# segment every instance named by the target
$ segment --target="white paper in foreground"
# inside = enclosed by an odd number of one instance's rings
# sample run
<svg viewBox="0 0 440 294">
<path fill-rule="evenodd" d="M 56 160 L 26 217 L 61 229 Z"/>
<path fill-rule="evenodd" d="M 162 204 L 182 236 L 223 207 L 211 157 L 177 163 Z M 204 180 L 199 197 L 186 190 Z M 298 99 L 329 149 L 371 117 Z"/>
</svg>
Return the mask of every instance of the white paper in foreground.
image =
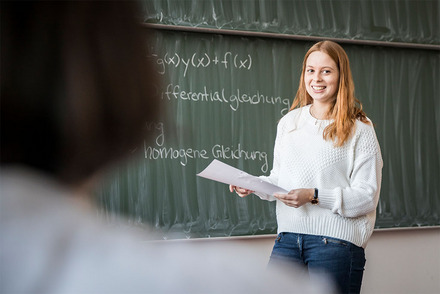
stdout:
<svg viewBox="0 0 440 294">
<path fill-rule="evenodd" d="M 204 169 L 204 170 L 196 175 L 202 177 L 223 183 L 233 185 L 253 191 L 262 193 L 270 195 L 277 193 L 283 193 L 287 194 L 289 192 L 282 188 L 262 180 L 259 178 L 231 166 L 215 159 Z"/>
</svg>

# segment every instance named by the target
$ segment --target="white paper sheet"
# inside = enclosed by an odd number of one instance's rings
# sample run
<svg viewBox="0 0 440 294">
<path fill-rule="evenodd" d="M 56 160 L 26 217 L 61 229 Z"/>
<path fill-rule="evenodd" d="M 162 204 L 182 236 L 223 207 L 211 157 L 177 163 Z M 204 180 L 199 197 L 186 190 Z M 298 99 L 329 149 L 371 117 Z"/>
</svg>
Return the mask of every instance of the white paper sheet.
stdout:
<svg viewBox="0 0 440 294">
<path fill-rule="evenodd" d="M 253 191 L 262 193 L 270 195 L 277 193 L 282 193 L 286 194 L 289 192 L 282 188 L 267 182 L 257 177 L 240 170 L 222 162 L 218 160 L 214 159 L 204 170 L 196 175 L 202 177 L 223 183 L 233 185 Z"/>
</svg>

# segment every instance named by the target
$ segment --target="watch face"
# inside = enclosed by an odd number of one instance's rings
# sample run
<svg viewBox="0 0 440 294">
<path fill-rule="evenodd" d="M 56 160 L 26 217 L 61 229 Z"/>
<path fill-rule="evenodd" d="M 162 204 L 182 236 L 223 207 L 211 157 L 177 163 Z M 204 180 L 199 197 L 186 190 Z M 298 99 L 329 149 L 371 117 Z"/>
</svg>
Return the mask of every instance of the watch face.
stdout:
<svg viewBox="0 0 440 294">
<path fill-rule="evenodd" d="M 319 200 L 318 202 L 318 199 L 314 199 L 310 202 L 315 205 L 318 204 Z"/>
</svg>

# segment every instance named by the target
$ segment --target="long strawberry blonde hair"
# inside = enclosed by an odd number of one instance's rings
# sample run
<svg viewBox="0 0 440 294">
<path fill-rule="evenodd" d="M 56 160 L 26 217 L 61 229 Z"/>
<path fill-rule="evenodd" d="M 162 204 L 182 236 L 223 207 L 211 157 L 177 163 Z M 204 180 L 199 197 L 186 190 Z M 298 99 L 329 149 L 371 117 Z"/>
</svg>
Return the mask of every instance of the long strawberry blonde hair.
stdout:
<svg viewBox="0 0 440 294">
<path fill-rule="evenodd" d="M 323 136 L 324 139 L 333 141 L 335 146 L 340 147 L 349 139 L 355 127 L 355 122 L 357 119 L 365 123 L 370 124 L 362 108 L 362 104 L 354 97 L 354 84 L 347 54 L 341 46 L 334 42 L 330 41 L 321 41 L 312 46 L 307 52 L 303 61 L 302 71 L 298 90 L 291 106 L 290 111 L 298 107 L 302 107 L 313 103 L 313 99 L 307 92 L 304 79 L 304 75 L 306 71 L 306 63 L 309 56 L 312 52 L 319 51 L 326 53 L 332 58 L 338 67 L 339 73 L 339 84 L 336 98 L 333 102 L 327 114 L 328 118 L 334 121 L 324 129 Z"/>
</svg>

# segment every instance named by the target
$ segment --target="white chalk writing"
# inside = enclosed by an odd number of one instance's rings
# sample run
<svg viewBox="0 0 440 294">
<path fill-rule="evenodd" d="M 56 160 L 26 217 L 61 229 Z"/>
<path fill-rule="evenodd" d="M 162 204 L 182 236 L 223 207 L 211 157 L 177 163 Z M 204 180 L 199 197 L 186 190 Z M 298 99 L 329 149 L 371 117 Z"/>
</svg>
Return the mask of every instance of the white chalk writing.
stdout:
<svg viewBox="0 0 440 294">
<path fill-rule="evenodd" d="M 239 89 L 235 89 L 227 94 L 225 89 L 213 90 L 208 90 L 206 86 L 204 86 L 202 91 L 186 91 L 182 89 L 180 85 L 168 84 L 162 94 L 162 99 L 173 100 L 182 100 L 196 102 L 208 102 L 227 103 L 233 111 L 237 111 L 237 110 L 241 104 L 252 104 L 250 105 L 263 104 L 280 105 L 284 106 L 281 111 L 281 115 L 285 115 L 288 111 L 290 106 L 290 100 L 279 96 L 272 96 L 266 95 L 257 90 L 256 90 L 251 93 L 244 92 Z"/>
<path fill-rule="evenodd" d="M 188 57 L 182 56 L 178 53 L 167 53 L 163 56 L 159 56 L 158 54 L 151 54 L 155 58 L 158 66 L 158 70 L 160 74 L 165 74 L 168 68 L 174 68 L 183 67 L 183 76 L 186 77 L 189 68 L 205 68 L 215 66 L 225 68 L 223 69 L 233 68 L 241 70 L 250 70 L 252 66 L 252 57 L 250 54 L 244 55 L 236 54 L 238 53 L 227 52 L 221 55 L 211 55 L 207 53 L 194 53 Z"/>
<path fill-rule="evenodd" d="M 256 150 L 250 151 L 242 149 L 240 142 L 237 146 L 225 146 L 221 144 L 217 144 L 212 147 L 212 154 L 215 159 L 237 159 L 252 160 L 256 160 L 263 161 L 263 165 L 261 167 L 261 172 L 267 172 L 268 168 L 267 153 L 263 151 Z"/>
<path fill-rule="evenodd" d="M 146 124 L 146 128 L 148 131 L 152 131 L 155 130 L 159 132 L 159 135 L 157 135 L 155 141 L 158 146 L 162 146 L 164 142 L 165 138 L 164 133 L 164 124 L 161 122 L 147 122 Z"/>
<path fill-rule="evenodd" d="M 268 170 L 268 155 L 266 151 L 252 150 L 247 150 L 243 148 L 241 143 L 234 145 L 214 144 L 210 149 L 198 148 L 183 148 L 167 147 L 163 146 L 165 138 L 164 125 L 162 122 L 156 123 L 148 122 L 146 125 L 147 129 L 154 130 L 159 132 L 154 142 L 153 146 L 149 146 L 145 140 L 144 143 L 144 155 L 145 159 L 152 160 L 168 159 L 179 160 L 179 162 L 182 166 L 186 166 L 189 160 L 198 159 L 220 159 L 249 160 L 261 162 L 261 171 L 265 174 Z"/>
</svg>

